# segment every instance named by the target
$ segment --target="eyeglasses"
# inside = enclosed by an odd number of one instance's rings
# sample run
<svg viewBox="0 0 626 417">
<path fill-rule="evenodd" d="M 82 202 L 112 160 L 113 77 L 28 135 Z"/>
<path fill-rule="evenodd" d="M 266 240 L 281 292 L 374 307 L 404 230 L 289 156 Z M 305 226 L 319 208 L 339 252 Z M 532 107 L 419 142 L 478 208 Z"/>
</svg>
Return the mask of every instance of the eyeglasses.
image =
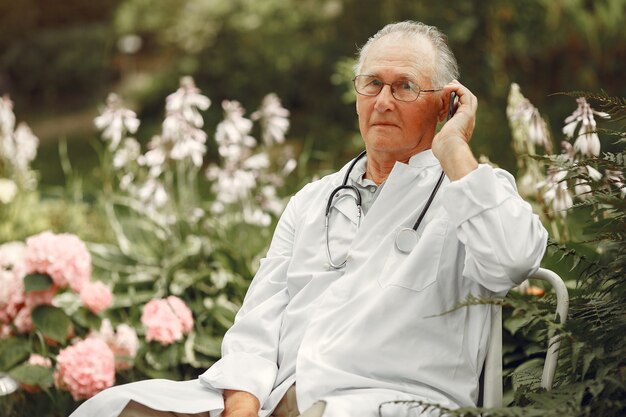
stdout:
<svg viewBox="0 0 626 417">
<path fill-rule="evenodd" d="M 366 75 L 357 75 L 353 80 L 354 86 L 357 93 L 366 96 L 376 96 L 381 92 L 385 85 L 390 85 L 392 96 L 399 101 L 410 102 L 417 100 L 421 92 L 434 92 L 441 91 L 441 89 L 422 89 L 415 83 L 409 80 L 399 80 L 392 83 L 386 83 L 374 76 Z"/>
</svg>

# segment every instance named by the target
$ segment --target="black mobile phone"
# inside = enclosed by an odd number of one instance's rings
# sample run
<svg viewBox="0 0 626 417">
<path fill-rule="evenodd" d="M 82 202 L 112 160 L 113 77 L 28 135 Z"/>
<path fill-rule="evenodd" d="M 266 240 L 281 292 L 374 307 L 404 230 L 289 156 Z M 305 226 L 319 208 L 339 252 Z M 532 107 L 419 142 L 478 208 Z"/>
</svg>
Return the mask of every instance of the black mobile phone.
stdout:
<svg viewBox="0 0 626 417">
<path fill-rule="evenodd" d="M 454 114 L 456 110 L 455 102 L 456 94 L 455 92 L 451 92 L 450 95 L 449 108 L 447 117 L 446 121 L 450 120 L 450 119 Z"/>
</svg>

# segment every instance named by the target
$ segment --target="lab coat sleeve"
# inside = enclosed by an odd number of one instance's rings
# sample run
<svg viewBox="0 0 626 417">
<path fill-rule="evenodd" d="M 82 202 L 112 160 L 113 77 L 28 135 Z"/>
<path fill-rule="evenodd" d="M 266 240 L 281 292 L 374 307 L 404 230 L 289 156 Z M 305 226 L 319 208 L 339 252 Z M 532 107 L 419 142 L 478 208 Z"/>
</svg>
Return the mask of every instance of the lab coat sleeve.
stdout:
<svg viewBox="0 0 626 417">
<path fill-rule="evenodd" d="M 222 344 L 222 358 L 200 376 L 200 380 L 205 384 L 215 389 L 229 389 L 246 391 L 256 396 L 262 405 L 266 400 L 274 385 L 277 373 L 277 364 L 279 333 L 285 308 L 289 300 L 286 283 L 287 271 L 291 257 L 294 238 L 295 215 L 296 211 L 294 199 L 292 198 L 279 221 L 266 257 L 262 260 L 259 268 L 246 294 L 243 304 L 236 317 L 233 326 L 227 331 Z"/>
<path fill-rule="evenodd" d="M 450 183 L 445 189 L 443 204 L 450 217 L 451 221 L 456 228 L 457 237 L 465 247 L 465 259 L 463 275 L 477 282 L 486 288 L 494 292 L 506 291 L 522 282 L 538 269 L 546 248 L 547 234 L 537 215 L 533 213 L 530 205 L 521 198 L 517 192 L 513 176 L 504 170 L 493 168 L 487 165 L 480 165 L 477 169 L 459 180 Z"/>
</svg>

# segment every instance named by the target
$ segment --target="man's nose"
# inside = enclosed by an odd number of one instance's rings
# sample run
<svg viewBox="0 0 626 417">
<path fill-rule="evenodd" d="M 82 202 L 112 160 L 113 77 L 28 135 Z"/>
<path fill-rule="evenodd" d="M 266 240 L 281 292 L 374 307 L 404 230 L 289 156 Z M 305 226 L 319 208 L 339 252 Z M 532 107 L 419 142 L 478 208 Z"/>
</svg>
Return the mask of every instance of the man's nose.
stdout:
<svg viewBox="0 0 626 417">
<path fill-rule="evenodd" d="M 393 97 L 391 85 L 386 84 L 388 85 L 384 85 L 382 89 L 376 97 L 375 110 L 379 112 L 384 112 L 390 110 L 395 104 L 395 98 Z"/>
</svg>

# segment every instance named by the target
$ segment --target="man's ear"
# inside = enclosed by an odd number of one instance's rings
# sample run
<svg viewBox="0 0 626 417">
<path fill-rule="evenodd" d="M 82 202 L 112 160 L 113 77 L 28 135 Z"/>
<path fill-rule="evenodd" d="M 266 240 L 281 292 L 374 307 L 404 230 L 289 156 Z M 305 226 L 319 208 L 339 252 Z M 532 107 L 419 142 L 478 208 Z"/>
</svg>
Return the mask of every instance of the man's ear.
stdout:
<svg viewBox="0 0 626 417">
<path fill-rule="evenodd" d="M 446 120 L 449 107 L 450 94 L 441 94 L 439 100 L 437 101 L 439 105 L 438 122 L 443 122 Z"/>
</svg>

